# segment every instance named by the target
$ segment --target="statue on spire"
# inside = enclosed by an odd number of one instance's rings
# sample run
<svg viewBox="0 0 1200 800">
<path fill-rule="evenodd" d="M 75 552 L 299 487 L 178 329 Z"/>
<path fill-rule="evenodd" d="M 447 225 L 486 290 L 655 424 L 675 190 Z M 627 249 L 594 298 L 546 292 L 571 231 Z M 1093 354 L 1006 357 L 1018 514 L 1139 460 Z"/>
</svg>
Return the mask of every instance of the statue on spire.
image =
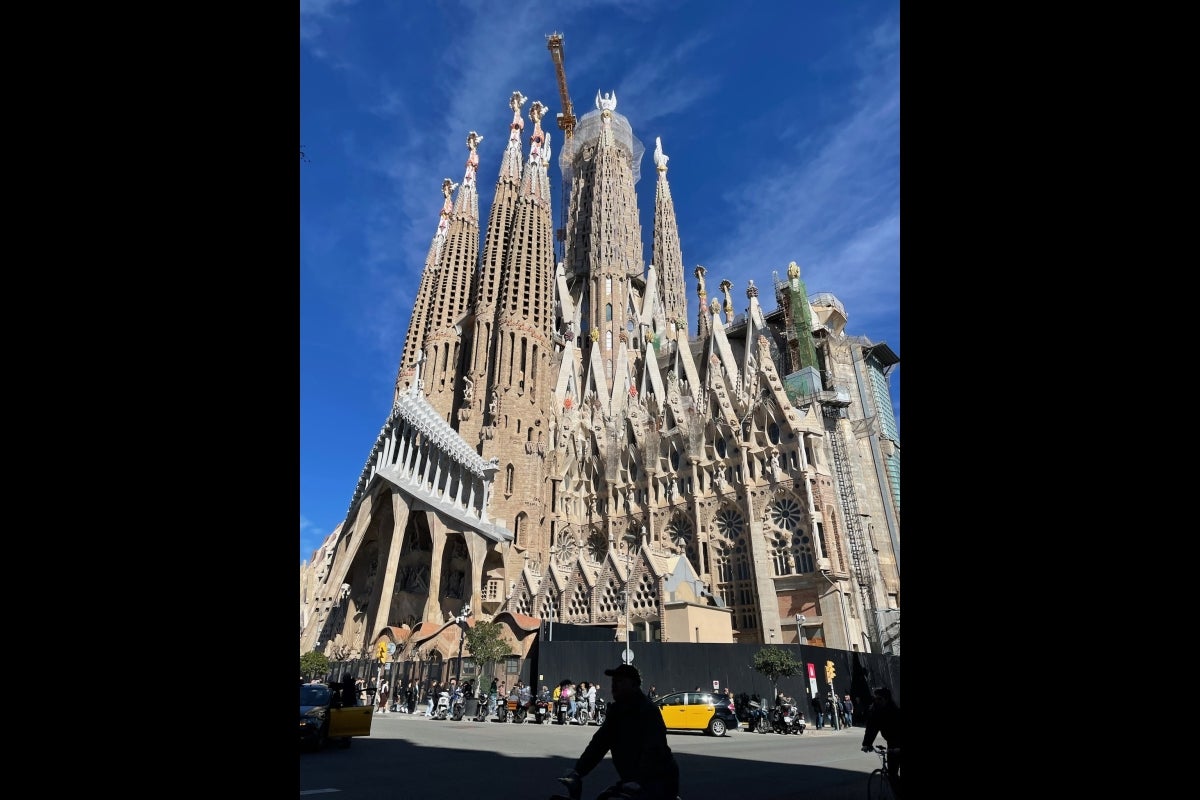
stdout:
<svg viewBox="0 0 1200 800">
<path fill-rule="evenodd" d="M 478 155 L 476 149 L 479 143 L 483 140 L 483 136 L 479 135 L 475 131 L 471 131 L 468 135 L 466 142 L 469 152 L 463 184 L 473 186 L 475 182 L 475 176 L 479 161 Z"/>
<path fill-rule="evenodd" d="M 451 198 L 452 193 L 459 186 L 448 178 L 444 178 L 442 186 L 442 191 L 444 198 L 443 206 L 441 211 L 438 225 L 437 234 L 444 239 L 448 226 L 448 221 L 453 209 Z"/>
<path fill-rule="evenodd" d="M 545 113 L 548 109 L 539 101 L 534 101 L 530 108 L 530 118 L 534 124 L 534 129 L 531 137 L 530 160 L 540 160 L 548 163 L 548 154 L 544 156 L 541 151 L 542 142 L 546 141 L 546 136 L 541 127 L 541 121 Z"/>
<path fill-rule="evenodd" d="M 658 171 L 665 172 L 667 168 L 667 163 L 670 158 L 663 153 L 661 145 L 661 137 L 655 137 L 656 145 L 654 153 L 654 160 Z"/>
<path fill-rule="evenodd" d="M 510 143 L 519 142 L 524 123 L 520 112 L 522 105 L 526 102 L 527 98 L 518 91 L 514 91 L 510 99 L 509 107 L 513 112 L 513 120 L 510 126 Z"/>
<path fill-rule="evenodd" d="M 603 110 L 614 111 L 617 104 L 617 99 L 614 91 L 603 96 L 598 90 L 595 102 L 597 109 Z"/>
</svg>

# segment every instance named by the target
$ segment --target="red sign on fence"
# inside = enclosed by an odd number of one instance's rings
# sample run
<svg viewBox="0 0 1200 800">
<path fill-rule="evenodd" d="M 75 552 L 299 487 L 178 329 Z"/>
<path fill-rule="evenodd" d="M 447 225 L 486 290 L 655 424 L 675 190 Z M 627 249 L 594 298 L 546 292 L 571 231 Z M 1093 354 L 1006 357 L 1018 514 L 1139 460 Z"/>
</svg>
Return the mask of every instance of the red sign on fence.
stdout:
<svg viewBox="0 0 1200 800">
<path fill-rule="evenodd" d="M 816 675 L 815 670 L 815 665 L 812 663 L 806 663 L 807 671 L 807 675 L 809 679 L 815 679 Z"/>
</svg>

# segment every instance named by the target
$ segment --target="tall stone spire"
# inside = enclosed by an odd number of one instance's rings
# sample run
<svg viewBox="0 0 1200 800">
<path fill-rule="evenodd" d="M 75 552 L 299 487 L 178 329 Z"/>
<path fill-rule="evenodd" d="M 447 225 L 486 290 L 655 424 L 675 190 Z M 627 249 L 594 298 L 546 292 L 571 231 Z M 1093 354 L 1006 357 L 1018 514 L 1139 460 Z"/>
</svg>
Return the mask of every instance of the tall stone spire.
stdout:
<svg viewBox="0 0 1200 800">
<path fill-rule="evenodd" d="M 428 250 L 420 283 L 410 319 L 394 391 L 393 406 L 401 395 L 410 389 L 415 378 L 415 368 L 418 357 L 423 349 L 424 339 L 430 316 L 430 304 L 434 294 L 452 208 L 451 194 L 458 185 L 446 177 L 442 183 L 443 203 L 436 232 Z"/>
<path fill-rule="evenodd" d="M 654 154 L 657 176 L 655 203 L 655 218 L 653 236 L 652 262 L 657 268 L 660 281 L 658 291 L 667 321 L 666 334 L 668 338 L 681 338 L 687 340 L 687 301 L 679 234 L 669 183 L 666 176 L 668 156 L 664 154 L 660 137 L 656 137 Z M 673 323 L 679 323 L 678 334 Z"/>
<path fill-rule="evenodd" d="M 475 444 L 480 441 L 488 399 L 492 394 L 489 378 L 491 374 L 491 358 L 495 348 L 495 324 L 498 293 L 522 176 L 522 149 L 521 135 L 524 125 L 520 110 L 528 99 L 518 91 L 513 91 L 509 103 L 512 114 L 509 138 L 503 155 L 487 226 L 480 272 L 475 289 L 473 329 L 468 363 L 464 365 L 464 400 L 459 412 L 459 434 L 468 442 Z"/>
<path fill-rule="evenodd" d="M 443 418 L 452 423 L 452 412 L 456 405 L 458 386 L 455 377 L 458 371 L 463 336 L 462 325 L 467 314 L 472 293 L 472 284 L 478 268 L 479 238 L 478 205 L 475 184 L 478 161 L 477 147 L 483 137 L 471 130 L 465 142 L 469 152 L 462 185 L 447 227 L 445 244 L 442 249 L 437 283 L 423 349 L 425 357 L 422 379 L 427 399 Z"/>
<path fill-rule="evenodd" d="M 500 457 L 502 489 L 493 495 L 492 518 L 507 521 L 516 535 L 518 548 L 528 547 L 532 538 L 541 542 L 543 514 L 529 514 L 525 507 L 532 501 L 540 508 L 546 489 L 544 458 L 549 438 L 548 421 L 552 394 L 550 359 L 552 352 L 554 245 L 554 230 L 548 174 L 549 138 L 540 125 L 547 108 L 536 100 L 528 111 L 533 124 L 529 153 L 513 213 L 499 289 L 495 319 L 496 335 L 481 455 Z"/>
<path fill-rule="evenodd" d="M 566 143 L 559 162 L 565 179 L 571 179 L 571 196 L 565 246 L 565 273 L 581 291 L 584 364 L 598 364 L 602 374 L 593 374 L 591 380 L 609 396 L 614 386 L 625 382 L 620 367 L 623 338 L 636 323 L 631 314 L 631 279 L 644 280 L 641 233 L 635 188 L 644 147 L 633 136 L 629 121 L 616 111 L 616 94 L 596 95 L 596 109 L 580 118 L 573 139 Z"/>
</svg>

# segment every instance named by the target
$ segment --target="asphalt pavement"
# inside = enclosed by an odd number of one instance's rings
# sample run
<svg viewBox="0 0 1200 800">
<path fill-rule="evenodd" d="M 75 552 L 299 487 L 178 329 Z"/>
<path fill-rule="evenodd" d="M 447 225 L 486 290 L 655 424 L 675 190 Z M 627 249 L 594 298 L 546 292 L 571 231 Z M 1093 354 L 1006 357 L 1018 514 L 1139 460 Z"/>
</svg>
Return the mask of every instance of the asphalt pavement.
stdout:
<svg viewBox="0 0 1200 800">
<path fill-rule="evenodd" d="M 370 737 L 355 738 L 348 749 L 331 742 L 321 753 L 300 753 L 300 796 L 337 792 L 339 800 L 390 800 L 414 795 L 422 800 L 542 800 L 562 790 L 555 778 L 570 769 L 596 730 L 595 726 L 521 724 L 427 719 L 419 710 L 417 714 L 375 713 Z M 681 768 L 681 800 L 756 798 L 765 800 L 864 800 L 867 774 L 878 765 L 878 759 L 859 750 L 862 728 L 837 730 L 808 728 L 802 735 L 761 734 L 738 730 L 716 738 L 700 732 L 668 733 L 668 741 Z M 618 778 L 608 756 L 584 781 L 583 800 L 590 800 Z"/>
</svg>

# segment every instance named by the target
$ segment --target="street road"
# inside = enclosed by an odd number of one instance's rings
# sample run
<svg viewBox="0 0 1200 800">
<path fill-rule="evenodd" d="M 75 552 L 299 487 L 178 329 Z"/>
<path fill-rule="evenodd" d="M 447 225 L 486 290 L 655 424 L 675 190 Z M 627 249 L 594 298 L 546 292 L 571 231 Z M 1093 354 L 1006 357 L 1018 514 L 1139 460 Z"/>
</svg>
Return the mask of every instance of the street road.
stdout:
<svg viewBox="0 0 1200 800">
<path fill-rule="evenodd" d="M 370 737 L 355 738 L 346 750 L 333 741 L 320 752 L 300 752 L 299 796 L 330 800 L 544 800 L 563 789 L 555 778 L 570 769 L 595 731 L 596 727 L 430 720 L 419 715 L 375 714 Z M 839 731 L 809 729 L 803 735 L 757 734 L 740 730 L 717 738 L 698 733 L 668 733 L 668 741 L 681 768 L 681 800 L 742 800 L 865 800 L 867 775 L 879 765 L 877 756 L 860 752 L 862 727 Z M 618 779 L 609 757 L 584 780 L 583 800 L 593 800 L 600 791 Z"/>
</svg>

